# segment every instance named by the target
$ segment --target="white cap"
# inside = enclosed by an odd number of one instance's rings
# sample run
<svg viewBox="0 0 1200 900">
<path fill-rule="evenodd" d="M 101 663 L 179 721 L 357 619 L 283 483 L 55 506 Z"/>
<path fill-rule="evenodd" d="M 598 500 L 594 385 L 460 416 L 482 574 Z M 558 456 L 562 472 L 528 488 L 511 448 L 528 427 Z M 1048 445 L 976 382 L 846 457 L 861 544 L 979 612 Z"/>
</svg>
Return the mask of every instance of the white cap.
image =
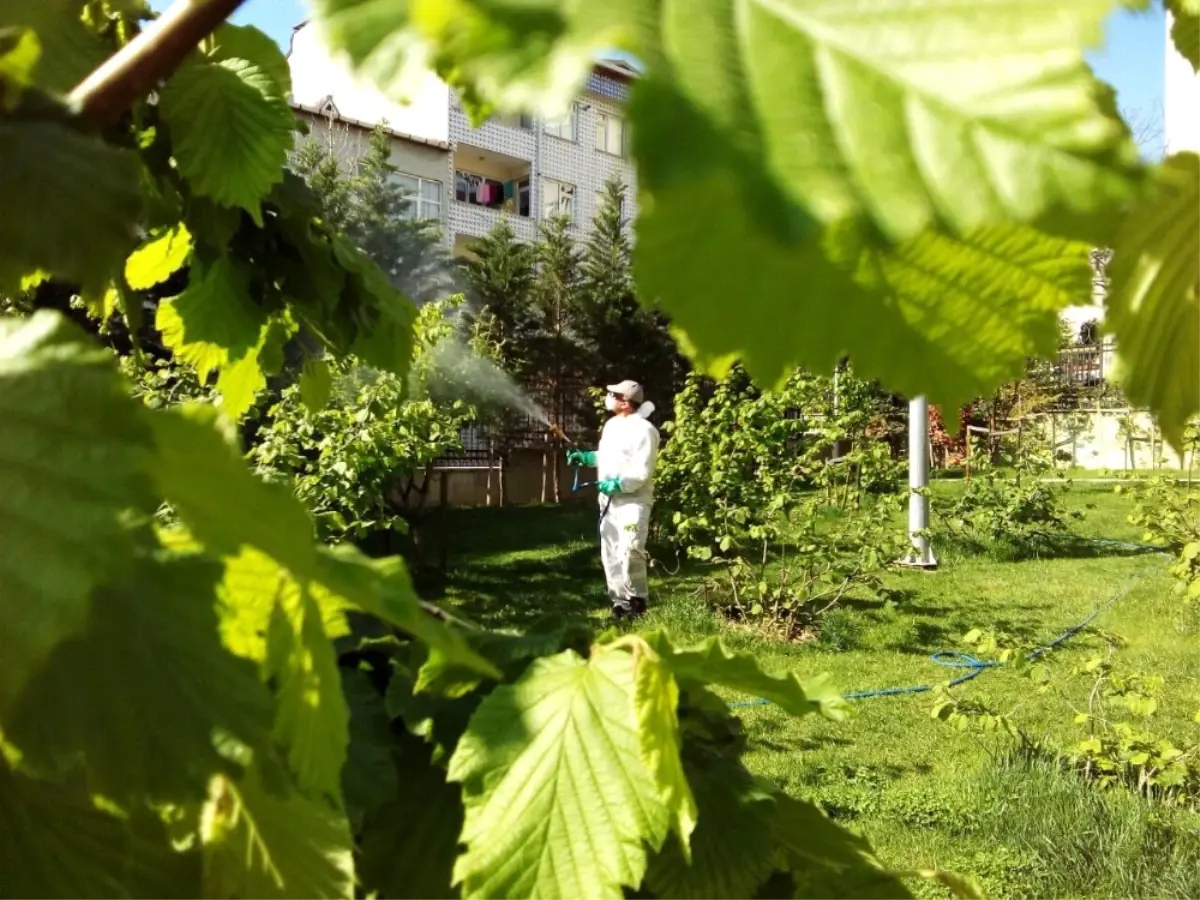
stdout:
<svg viewBox="0 0 1200 900">
<path fill-rule="evenodd" d="M 607 386 L 607 391 L 617 395 L 627 400 L 636 406 L 641 404 L 644 399 L 644 393 L 641 385 L 635 381 L 631 380 L 626 380 L 616 385 L 611 385 Z"/>
</svg>

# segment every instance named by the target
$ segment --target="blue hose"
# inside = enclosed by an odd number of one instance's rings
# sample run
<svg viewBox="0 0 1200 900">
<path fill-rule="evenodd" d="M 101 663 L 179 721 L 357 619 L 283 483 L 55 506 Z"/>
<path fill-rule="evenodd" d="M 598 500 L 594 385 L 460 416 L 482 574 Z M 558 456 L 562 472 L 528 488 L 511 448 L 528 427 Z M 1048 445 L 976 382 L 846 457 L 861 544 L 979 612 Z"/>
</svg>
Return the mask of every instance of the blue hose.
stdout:
<svg viewBox="0 0 1200 900">
<path fill-rule="evenodd" d="M 1135 585 L 1150 572 L 1151 568 L 1147 567 L 1130 578 L 1104 603 L 1098 606 L 1086 617 L 1051 641 L 1031 651 L 1027 658 L 1031 660 L 1041 657 L 1065 643 L 1083 630 L 1101 614 L 1111 608 L 1131 592 Z M 987 670 L 1000 667 L 1002 663 L 980 660 L 969 654 L 944 650 L 933 653 L 929 658 L 935 664 L 946 668 L 967 670 L 963 674 L 950 681 L 948 686 L 953 687 L 974 679 Z M 934 690 L 935 685 L 913 685 L 852 692 L 842 696 L 847 700 L 863 700 L 872 698 L 924 693 Z M 1146 552 L 1152 552 L 1161 557 L 1167 556 L 1161 550 L 1147 545 L 1105 540 L 1094 540 L 1096 544 Z M 732 708 L 772 705 L 772 701 L 759 698 L 748 700 L 731 702 L 727 704 Z"/>
<path fill-rule="evenodd" d="M 598 482 L 580 482 L 580 468 L 575 466 L 572 488 L 572 492 L 577 492 L 587 487 L 594 486 Z M 598 529 L 600 528 L 608 512 L 612 502 L 612 497 L 609 496 L 599 516 L 598 523 Z"/>
</svg>

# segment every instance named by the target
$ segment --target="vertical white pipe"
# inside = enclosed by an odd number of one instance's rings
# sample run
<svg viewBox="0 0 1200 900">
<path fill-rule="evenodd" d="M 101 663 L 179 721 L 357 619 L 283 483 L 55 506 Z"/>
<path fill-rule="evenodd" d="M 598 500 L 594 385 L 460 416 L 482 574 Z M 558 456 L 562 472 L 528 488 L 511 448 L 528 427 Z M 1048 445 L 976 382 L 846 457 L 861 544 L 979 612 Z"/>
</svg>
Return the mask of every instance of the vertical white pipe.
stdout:
<svg viewBox="0 0 1200 900">
<path fill-rule="evenodd" d="M 929 461 L 928 407 L 926 398 L 922 396 L 910 400 L 909 407 L 909 508 L 908 535 L 913 549 L 907 564 L 930 569 L 937 566 L 926 532 L 929 523 L 928 508 L 928 498 L 925 492 L 928 486 Z"/>
</svg>

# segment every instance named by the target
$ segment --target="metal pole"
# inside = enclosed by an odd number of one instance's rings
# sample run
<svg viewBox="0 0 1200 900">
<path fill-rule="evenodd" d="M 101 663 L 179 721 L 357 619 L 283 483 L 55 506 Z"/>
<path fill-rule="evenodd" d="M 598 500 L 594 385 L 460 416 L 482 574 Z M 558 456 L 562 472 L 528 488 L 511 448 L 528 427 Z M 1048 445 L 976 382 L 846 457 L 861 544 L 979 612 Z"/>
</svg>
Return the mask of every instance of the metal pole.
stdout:
<svg viewBox="0 0 1200 900">
<path fill-rule="evenodd" d="M 929 463 L 928 405 L 925 396 L 911 399 L 909 405 L 909 509 L 908 536 L 913 549 L 904 563 L 910 566 L 928 569 L 936 568 L 937 564 L 926 533 L 928 526 L 928 498 L 924 490 L 928 487 Z"/>
<path fill-rule="evenodd" d="M 839 386 L 840 365 L 834 368 L 832 384 L 833 397 L 832 398 L 832 410 L 834 418 L 837 418 L 839 411 Z M 840 439 L 835 439 L 832 449 L 832 455 L 831 462 L 835 463 L 840 461 L 842 455 L 841 451 L 842 447 Z"/>
</svg>

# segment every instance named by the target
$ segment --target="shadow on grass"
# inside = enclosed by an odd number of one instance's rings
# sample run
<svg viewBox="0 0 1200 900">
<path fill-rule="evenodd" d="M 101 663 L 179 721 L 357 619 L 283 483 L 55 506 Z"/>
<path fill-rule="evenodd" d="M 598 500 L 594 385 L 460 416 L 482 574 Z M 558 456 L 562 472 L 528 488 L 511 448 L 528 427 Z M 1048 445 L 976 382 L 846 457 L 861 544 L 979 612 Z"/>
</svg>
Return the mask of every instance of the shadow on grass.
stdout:
<svg viewBox="0 0 1200 900">
<path fill-rule="evenodd" d="M 444 521 L 426 532 L 425 559 L 446 559 L 445 572 L 435 565 L 419 566 L 412 575 L 420 596 L 433 601 L 448 603 L 467 617 L 487 627 L 524 629 L 546 613 L 558 613 L 571 622 L 582 622 L 606 608 L 603 575 L 600 562 L 595 506 L 582 502 L 551 506 L 450 510 Z"/>
<path fill-rule="evenodd" d="M 1162 551 L 1158 548 L 1127 541 L 1094 538 L 1071 534 L 1047 535 L 1023 545 L 978 542 L 956 535 L 942 533 L 937 540 L 947 559 L 985 559 L 1001 563 L 1077 559 L 1121 558 L 1146 555 Z"/>
</svg>

